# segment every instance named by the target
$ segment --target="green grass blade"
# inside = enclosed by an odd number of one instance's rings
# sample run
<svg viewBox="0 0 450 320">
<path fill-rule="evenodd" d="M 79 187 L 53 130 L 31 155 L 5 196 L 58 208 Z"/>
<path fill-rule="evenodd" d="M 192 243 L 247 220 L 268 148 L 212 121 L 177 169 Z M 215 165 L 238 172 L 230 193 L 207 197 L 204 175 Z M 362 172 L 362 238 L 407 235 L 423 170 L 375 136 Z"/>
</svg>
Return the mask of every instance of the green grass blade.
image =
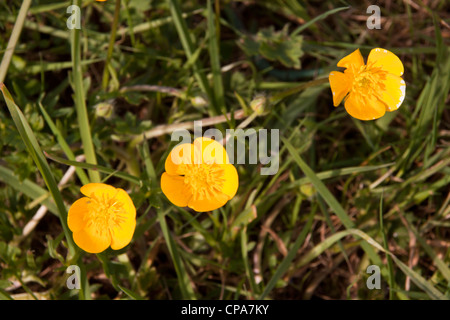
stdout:
<svg viewBox="0 0 450 320">
<path fill-rule="evenodd" d="M 75 156 L 70 147 L 65 140 L 60 131 L 57 127 L 40 102 L 38 103 L 39 107 L 48 125 L 55 136 L 61 148 L 67 156 L 70 161 L 75 161 Z M 89 179 L 85 173 L 80 167 L 76 167 L 76 172 L 79 178 L 83 185 L 87 184 L 89 183 Z"/>
<path fill-rule="evenodd" d="M 187 273 L 184 265 L 178 252 L 178 249 L 171 235 L 165 219 L 165 214 L 160 209 L 158 212 L 158 219 L 170 254 L 173 262 L 178 279 L 178 281 L 183 299 L 195 300 L 196 298 L 195 294 L 191 285 L 191 282 Z"/>
<path fill-rule="evenodd" d="M 314 172 L 303 160 L 289 141 L 283 137 L 281 138 L 294 160 L 300 168 L 310 180 L 319 193 L 328 205 L 335 213 L 346 228 L 349 229 L 356 227 L 353 222 L 345 211 L 340 204 Z M 370 245 L 362 241 L 361 246 L 368 255 L 373 262 L 374 263 L 381 266 L 382 263 L 380 258 Z"/>
<path fill-rule="evenodd" d="M 214 94 L 216 110 L 216 113 L 225 113 L 226 109 L 225 104 L 224 92 L 222 79 L 220 59 L 219 35 L 217 33 L 215 20 L 220 17 L 215 17 L 212 7 L 211 0 L 208 0 L 207 5 L 207 13 L 209 41 L 209 53 L 211 64 L 212 75 Z"/>
<path fill-rule="evenodd" d="M 104 67 L 102 82 L 102 87 L 105 91 L 108 87 L 109 77 L 109 73 L 108 68 L 109 68 L 112 55 L 115 45 L 117 29 L 119 21 L 121 2 L 120 0 L 116 0 L 115 3 L 115 9 L 113 23 L 111 31 L 109 43 L 108 48 L 107 55 Z"/>
<path fill-rule="evenodd" d="M 427 280 L 407 266 L 393 254 L 387 250 L 367 234 L 357 229 L 348 229 L 334 234 L 317 245 L 301 258 L 297 264 L 296 267 L 304 266 L 316 258 L 326 250 L 343 238 L 349 235 L 351 235 L 364 240 L 374 248 L 385 253 L 391 257 L 395 263 L 405 275 L 409 276 L 414 283 L 425 292 L 427 293 L 430 298 L 437 300 L 449 300 L 449 298 L 444 295 L 429 282 Z"/>
<path fill-rule="evenodd" d="M 259 292 L 259 288 L 257 284 L 256 283 L 255 278 L 250 266 L 248 256 L 248 246 L 247 227 L 243 227 L 240 232 L 241 248 L 242 261 L 243 261 L 245 272 L 250 285 L 250 288 L 253 295 L 257 295 Z"/>
<path fill-rule="evenodd" d="M 67 224 L 67 211 L 57 184 L 36 138 L 25 117 L 19 108 L 15 103 L 7 88 L 1 83 L 0 87 L 7 106 L 10 113 L 22 139 L 25 144 L 30 155 L 33 159 L 43 178 L 55 202 L 58 209 L 58 213 L 64 232 L 68 247 L 68 260 L 72 259 L 75 255 L 76 249 L 72 236 Z"/>
<path fill-rule="evenodd" d="M 318 21 L 324 19 L 330 15 L 334 14 L 341 11 L 346 10 L 350 8 L 349 6 L 345 7 L 341 7 L 330 10 L 325 12 L 305 23 L 297 28 L 291 33 L 291 37 L 293 37 L 309 27 Z"/>
<path fill-rule="evenodd" d="M 14 188 L 17 192 L 21 192 L 29 197 L 34 200 L 39 199 L 43 199 L 41 203 L 47 207 L 49 211 L 58 216 L 58 209 L 53 201 L 51 201 L 48 197 L 49 194 L 48 191 L 42 188 L 33 182 L 27 179 L 21 181 L 10 169 L 0 166 L 0 180 Z"/>
<path fill-rule="evenodd" d="M 450 268 L 449 268 L 447 263 L 446 263 L 441 259 L 440 259 L 430 245 L 427 244 L 427 243 L 419 233 L 417 230 L 411 223 L 408 219 L 405 218 L 408 224 L 408 227 L 412 232 L 424 250 L 429 256 L 438 269 L 449 284 L 450 284 Z"/>
<path fill-rule="evenodd" d="M 279 279 L 285 274 L 291 265 L 292 262 L 301 246 L 304 242 L 311 229 L 315 214 L 315 210 L 312 210 L 308 217 L 308 219 L 300 234 L 286 256 L 281 263 L 277 268 L 273 276 L 269 281 L 259 299 L 264 299 L 270 292 L 274 287 Z"/>
<path fill-rule="evenodd" d="M 31 4 L 31 0 L 23 0 L 17 19 L 15 22 L 14 27 L 12 32 L 5 52 L 2 59 L 0 66 L 0 85 L 4 81 L 17 43 L 19 39 L 22 29 L 26 19 L 27 13 Z"/>
<path fill-rule="evenodd" d="M 167 0 L 175 26 L 179 36 L 182 45 L 188 60 L 192 60 L 196 50 L 195 50 L 185 21 L 183 18 L 181 9 L 178 0 Z M 193 71 L 196 78 L 201 89 L 208 97 L 211 103 L 215 104 L 214 103 L 215 100 L 212 94 L 210 86 L 199 62 L 195 59 L 192 65 Z M 211 111 L 217 110 L 219 109 L 215 108 Z"/>
<path fill-rule="evenodd" d="M 367 234 L 359 230 L 352 230 L 351 233 L 358 236 L 362 238 L 372 245 L 377 249 L 384 252 L 390 256 L 398 267 L 400 268 L 405 275 L 409 276 L 414 283 L 420 288 L 428 294 L 432 299 L 441 300 L 450 300 L 450 298 L 447 297 L 438 290 L 429 282 L 424 278 L 413 270 L 404 264 L 403 262 L 390 252 L 385 249 Z"/>
<path fill-rule="evenodd" d="M 65 159 L 49 154 L 45 152 L 45 154 L 48 158 L 60 163 L 75 167 L 87 169 L 93 171 L 99 171 L 110 175 L 115 176 L 133 183 L 141 187 L 143 184 L 142 180 L 137 177 L 124 172 L 118 171 L 110 168 L 95 164 L 73 161 Z"/>
<path fill-rule="evenodd" d="M 396 288 L 395 284 L 394 271 L 392 262 L 392 258 L 388 255 L 387 257 L 388 271 L 389 295 L 389 299 L 393 301 L 393 292 L 394 294 Z M 388 251 L 389 250 L 387 237 L 386 234 L 384 226 L 383 211 L 383 193 L 380 199 L 379 211 L 380 227 L 380 232 L 382 236 L 383 241 L 383 245 L 386 251 Z"/>
<path fill-rule="evenodd" d="M 75 106 L 77 114 L 80 134 L 83 145 L 86 161 L 93 164 L 97 163 L 96 156 L 92 139 L 91 131 L 89 123 L 87 110 L 82 76 L 83 74 L 81 66 L 81 56 L 80 33 L 79 29 L 73 28 L 71 32 L 70 42 L 71 46 L 71 54 L 73 66 L 72 67 L 72 71 Z M 100 182 L 101 180 L 99 172 L 90 170 L 89 175 L 91 182 Z M 81 6 L 81 0 L 74 0 L 72 4 Z"/>
</svg>

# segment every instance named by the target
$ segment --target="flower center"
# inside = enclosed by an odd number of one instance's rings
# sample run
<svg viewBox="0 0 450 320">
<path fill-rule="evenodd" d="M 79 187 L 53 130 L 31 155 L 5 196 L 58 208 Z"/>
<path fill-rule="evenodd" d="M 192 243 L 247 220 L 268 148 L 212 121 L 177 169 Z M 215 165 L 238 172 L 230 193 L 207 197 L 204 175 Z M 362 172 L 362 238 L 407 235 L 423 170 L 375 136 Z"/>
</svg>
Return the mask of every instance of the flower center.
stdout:
<svg viewBox="0 0 450 320">
<path fill-rule="evenodd" d="M 90 198 L 89 215 L 88 223 L 94 225 L 94 228 L 99 235 L 103 234 L 105 232 L 109 232 L 109 230 L 115 226 L 118 226 L 125 221 L 125 217 L 126 213 L 123 207 L 123 203 L 119 201 L 113 197 L 112 198 L 105 194 L 101 194 L 99 197 L 93 194 Z"/>
<path fill-rule="evenodd" d="M 358 70 L 353 70 L 354 75 L 352 87 L 352 91 L 360 94 L 364 96 L 370 95 L 374 95 L 378 96 L 381 92 L 385 90 L 385 86 L 384 81 L 386 78 L 387 72 L 382 70 L 377 67 L 372 67 L 368 65 L 364 65 Z"/>
<path fill-rule="evenodd" d="M 221 191 L 225 181 L 224 176 L 224 169 L 220 165 L 215 163 L 209 164 L 201 163 L 203 164 L 190 164 L 184 165 L 184 182 L 190 189 L 193 196 L 194 200 L 200 200 L 210 198 L 214 198 L 216 193 Z"/>
</svg>

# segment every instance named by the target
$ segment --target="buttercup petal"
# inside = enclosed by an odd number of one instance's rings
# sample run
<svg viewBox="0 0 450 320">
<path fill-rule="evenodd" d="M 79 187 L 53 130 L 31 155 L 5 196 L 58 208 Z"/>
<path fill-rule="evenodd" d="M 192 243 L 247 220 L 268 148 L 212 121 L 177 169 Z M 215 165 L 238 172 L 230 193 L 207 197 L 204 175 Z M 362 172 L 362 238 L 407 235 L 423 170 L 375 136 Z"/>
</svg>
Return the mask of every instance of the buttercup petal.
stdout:
<svg viewBox="0 0 450 320">
<path fill-rule="evenodd" d="M 358 69 L 363 66 L 364 66 L 364 60 L 359 49 L 356 49 L 356 50 L 339 61 L 337 64 L 338 67 L 351 68 L 349 67 L 353 66 L 353 68 Z"/>
<path fill-rule="evenodd" d="M 351 92 L 345 102 L 345 109 L 351 116 L 360 120 L 373 120 L 382 117 L 385 113 L 385 104 L 379 100 L 374 96 L 368 96 L 364 97 L 356 93 Z"/>
<path fill-rule="evenodd" d="M 230 163 L 228 155 L 224 147 L 218 142 L 212 139 L 204 137 L 200 137 L 195 139 L 193 144 L 195 149 L 194 154 L 194 163 L 205 163 L 212 164 L 210 163 L 222 164 L 226 164 Z M 202 155 L 202 157 L 199 156 Z"/>
<path fill-rule="evenodd" d="M 168 174 L 175 175 L 183 175 L 184 173 L 182 164 L 189 164 L 193 163 L 194 155 L 194 145 L 189 143 L 183 143 L 185 144 L 178 145 L 171 151 L 165 162 L 165 169 Z"/>
<path fill-rule="evenodd" d="M 189 200 L 191 199 L 192 195 L 187 186 L 184 182 L 184 177 L 179 176 L 169 175 L 168 173 L 164 172 L 161 177 L 161 187 L 162 191 L 166 196 L 169 200 L 171 202 L 177 206 L 184 207 L 188 206 Z"/>
<path fill-rule="evenodd" d="M 68 226 L 71 231 L 74 232 L 81 230 L 85 226 L 86 222 L 85 217 L 89 210 L 90 198 L 84 197 L 75 201 L 69 209 L 68 214 Z"/>
<path fill-rule="evenodd" d="M 405 92 L 406 86 L 405 82 L 401 77 L 391 74 L 387 74 L 386 79 L 384 83 L 386 88 L 385 91 L 381 92 L 381 99 L 386 105 L 386 111 L 393 111 L 398 109 L 402 103 L 405 97 Z"/>
<path fill-rule="evenodd" d="M 347 74 L 337 71 L 332 71 L 329 75 L 330 88 L 332 92 L 333 98 L 333 102 L 334 106 L 338 106 L 351 89 L 352 81 L 351 77 Z"/>
<path fill-rule="evenodd" d="M 92 253 L 98 253 L 103 251 L 107 249 L 111 243 L 111 238 L 110 233 L 106 230 L 98 230 L 92 222 L 87 222 L 83 229 L 73 233 L 73 238 L 76 244 L 82 249 L 87 252 Z"/>
<path fill-rule="evenodd" d="M 98 196 L 98 195 L 103 194 L 105 193 L 114 195 L 117 189 L 109 185 L 101 183 L 89 183 L 80 188 L 80 190 L 85 196 L 90 197 L 94 194 Z"/>
<path fill-rule="evenodd" d="M 206 212 L 214 210 L 224 206 L 229 199 L 228 195 L 227 195 L 223 193 L 216 193 L 213 197 L 200 199 L 196 199 L 192 198 L 189 202 L 188 206 L 198 212 Z"/>
<path fill-rule="evenodd" d="M 117 250 L 121 249 L 130 243 L 132 239 L 136 225 L 136 221 L 132 215 L 127 216 L 123 217 L 123 221 L 121 221 L 120 225 L 115 225 L 110 229 L 111 235 L 111 247 L 113 250 Z"/>
<path fill-rule="evenodd" d="M 368 57 L 367 65 L 371 67 L 378 67 L 387 72 L 397 76 L 402 76 L 404 72 L 404 67 L 400 59 L 396 55 L 389 51 L 385 49 L 380 48 L 376 48 L 371 50 Z"/>
<path fill-rule="evenodd" d="M 222 193 L 226 194 L 229 198 L 230 199 L 234 197 L 238 189 L 239 185 L 239 179 L 238 174 L 236 169 L 233 165 L 229 164 L 222 166 L 224 170 L 224 177 L 225 181 L 223 186 L 222 189 Z"/>
<path fill-rule="evenodd" d="M 126 191 L 120 188 L 116 188 L 116 192 L 115 199 L 123 204 L 124 211 L 127 213 L 127 217 L 131 219 L 135 219 L 136 215 L 136 209 L 130 197 Z"/>
</svg>

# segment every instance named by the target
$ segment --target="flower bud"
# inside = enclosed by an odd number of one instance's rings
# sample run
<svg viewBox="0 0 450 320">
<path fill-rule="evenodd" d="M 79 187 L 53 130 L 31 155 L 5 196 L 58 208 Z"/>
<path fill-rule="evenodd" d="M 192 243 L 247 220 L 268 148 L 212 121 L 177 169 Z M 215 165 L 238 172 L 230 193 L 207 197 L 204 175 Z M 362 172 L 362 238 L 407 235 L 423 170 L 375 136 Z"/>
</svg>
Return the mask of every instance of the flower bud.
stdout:
<svg viewBox="0 0 450 320">
<path fill-rule="evenodd" d="M 265 95 L 263 94 L 259 94 L 255 96 L 255 97 L 250 103 L 250 108 L 259 115 L 263 114 L 264 113 L 267 106 L 267 99 Z"/>
<path fill-rule="evenodd" d="M 194 107 L 200 108 L 204 107 L 208 104 L 206 99 L 204 97 L 200 96 L 195 96 L 190 99 L 191 102 Z"/>
<path fill-rule="evenodd" d="M 107 102 L 100 102 L 102 103 L 98 103 L 95 107 L 95 111 L 96 117 L 101 117 L 107 119 L 111 119 L 112 116 L 114 111 L 114 108 L 112 104 Z"/>
</svg>

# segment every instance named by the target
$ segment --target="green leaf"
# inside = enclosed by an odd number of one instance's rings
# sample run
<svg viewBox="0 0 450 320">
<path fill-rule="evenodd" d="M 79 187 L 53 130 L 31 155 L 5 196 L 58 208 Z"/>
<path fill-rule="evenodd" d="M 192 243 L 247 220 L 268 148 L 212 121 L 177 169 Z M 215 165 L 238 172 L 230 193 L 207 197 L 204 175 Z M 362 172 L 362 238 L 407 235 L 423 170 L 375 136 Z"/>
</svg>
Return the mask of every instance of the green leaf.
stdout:
<svg viewBox="0 0 450 320">
<path fill-rule="evenodd" d="M 293 36 L 288 34 L 287 24 L 281 31 L 275 31 L 273 26 L 261 29 L 256 35 L 252 37 L 246 36 L 238 43 L 243 50 L 247 55 L 252 56 L 260 55 L 271 61 L 277 61 L 289 68 L 301 69 L 300 59 L 303 54 L 302 45 L 303 37 L 296 35 Z"/>
</svg>

